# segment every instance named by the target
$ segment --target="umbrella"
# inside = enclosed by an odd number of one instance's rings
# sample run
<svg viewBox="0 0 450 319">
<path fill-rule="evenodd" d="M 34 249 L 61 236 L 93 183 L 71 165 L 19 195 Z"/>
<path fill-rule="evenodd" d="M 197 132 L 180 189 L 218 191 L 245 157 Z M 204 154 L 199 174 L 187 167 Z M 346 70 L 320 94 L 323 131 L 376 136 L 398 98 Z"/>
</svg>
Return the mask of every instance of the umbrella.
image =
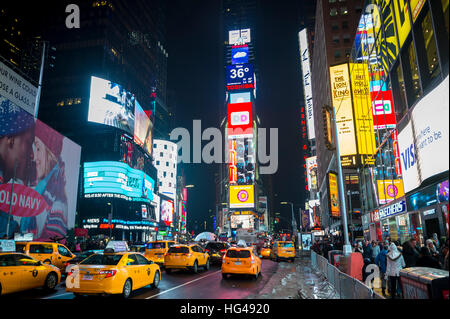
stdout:
<svg viewBox="0 0 450 319">
<path fill-rule="evenodd" d="M 195 237 L 194 241 L 199 241 L 203 239 L 207 241 L 212 241 L 216 240 L 217 236 L 214 234 L 210 232 L 203 232 L 201 233 Z"/>
</svg>

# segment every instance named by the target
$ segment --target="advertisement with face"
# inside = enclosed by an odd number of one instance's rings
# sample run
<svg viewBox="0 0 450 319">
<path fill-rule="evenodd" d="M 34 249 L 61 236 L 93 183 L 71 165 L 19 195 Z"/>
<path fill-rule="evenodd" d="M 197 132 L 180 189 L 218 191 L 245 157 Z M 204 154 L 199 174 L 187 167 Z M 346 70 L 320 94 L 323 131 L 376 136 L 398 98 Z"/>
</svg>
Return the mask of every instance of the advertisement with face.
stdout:
<svg viewBox="0 0 450 319">
<path fill-rule="evenodd" d="M 133 144 L 133 138 L 129 137 L 122 133 L 120 143 L 120 161 L 127 164 L 132 168 L 143 171 L 143 172 L 147 172 L 151 169 L 152 163 L 151 159 L 148 154 L 144 153 L 134 142 Z"/>
<path fill-rule="evenodd" d="M 135 143 L 144 148 L 144 149 L 150 156 L 152 153 L 152 123 L 149 118 L 140 105 L 136 99 L 135 106 L 135 122 L 134 139 Z"/>
<path fill-rule="evenodd" d="M 255 161 L 253 141 L 254 140 L 242 138 L 240 139 L 229 139 L 229 160 L 230 158 L 229 167 L 229 180 L 230 184 L 245 185 L 253 184 L 255 180 Z"/>
<path fill-rule="evenodd" d="M 5 236 L 8 222 L 8 214 L 11 204 L 11 216 L 8 235 L 11 236 L 15 233 L 32 233 L 35 240 L 49 240 L 53 238 L 62 238 L 66 236 L 67 230 L 74 227 L 81 147 L 51 128 L 8 100 L 0 96 L 0 236 Z M 13 178 L 15 187 L 12 189 Z"/>
<path fill-rule="evenodd" d="M 170 226 L 171 225 L 173 221 L 174 209 L 174 202 L 171 200 L 162 200 L 161 203 L 161 220 L 168 226 Z"/>
<path fill-rule="evenodd" d="M 308 186 L 311 191 L 313 191 L 317 190 L 317 158 L 315 155 L 314 157 L 310 157 L 306 159 L 307 173 L 308 182 Z"/>
<path fill-rule="evenodd" d="M 135 96 L 131 93 L 125 90 L 124 87 L 116 83 L 107 80 L 92 76 L 91 82 L 89 106 L 88 121 L 112 126 L 123 130 L 132 135 L 134 134 L 135 108 Z"/>
</svg>

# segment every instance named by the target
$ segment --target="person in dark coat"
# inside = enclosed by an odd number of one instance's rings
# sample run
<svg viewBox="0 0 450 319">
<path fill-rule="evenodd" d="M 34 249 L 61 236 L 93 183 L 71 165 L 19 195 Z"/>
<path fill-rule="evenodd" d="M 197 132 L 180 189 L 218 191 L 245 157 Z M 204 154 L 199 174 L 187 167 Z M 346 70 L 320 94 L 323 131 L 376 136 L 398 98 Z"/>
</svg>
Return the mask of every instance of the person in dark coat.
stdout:
<svg viewBox="0 0 450 319">
<path fill-rule="evenodd" d="M 371 261 L 373 252 L 371 244 L 367 241 L 365 241 L 363 248 L 363 259 L 367 259 Z"/>
<path fill-rule="evenodd" d="M 417 244 L 416 240 L 412 237 L 411 239 L 403 244 L 403 248 L 402 253 L 404 257 L 406 266 L 406 268 L 411 267 L 415 267 L 416 265 L 417 260 L 419 257 L 419 252 L 416 246 Z"/>
<path fill-rule="evenodd" d="M 422 247 L 420 251 L 420 254 L 416 264 L 417 267 L 426 267 L 438 269 L 441 269 L 439 262 L 434 258 L 432 257 L 428 248 L 426 247 Z"/>
<path fill-rule="evenodd" d="M 379 267 L 380 271 L 380 278 L 382 287 L 382 293 L 385 297 L 385 293 L 387 281 L 385 277 L 387 264 L 387 252 L 388 254 L 387 246 L 380 244 L 380 251 L 375 259 L 375 264 Z"/>
</svg>

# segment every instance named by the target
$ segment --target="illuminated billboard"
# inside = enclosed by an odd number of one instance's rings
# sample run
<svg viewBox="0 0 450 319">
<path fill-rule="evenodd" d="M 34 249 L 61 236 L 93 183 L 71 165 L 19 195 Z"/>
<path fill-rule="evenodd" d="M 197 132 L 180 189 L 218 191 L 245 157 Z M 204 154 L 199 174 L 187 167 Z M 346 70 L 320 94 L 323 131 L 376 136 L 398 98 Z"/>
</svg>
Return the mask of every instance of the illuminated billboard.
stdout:
<svg viewBox="0 0 450 319">
<path fill-rule="evenodd" d="M 255 161 L 253 140 L 250 138 L 247 139 L 242 138 L 238 139 L 228 139 L 229 159 L 229 184 L 246 185 L 253 184 L 255 180 Z"/>
<path fill-rule="evenodd" d="M 134 139 L 135 143 L 144 148 L 144 149 L 150 156 L 152 153 L 152 147 L 153 149 L 152 140 L 152 130 L 153 126 L 151 121 L 147 114 L 144 111 L 136 99 L 135 103 L 136 107 L 135 108 L 135 122 Z"/>
<path fill-rule="evenodd" d="M 164 225 L 169 226 L 171 225 L 173 221 L 174 211 L 174 204 L 173 200 L 163 200 L 165 199 L 161 200 L 161 220 L 166 224 Z"/>
<path fill-rule="evenodd" d="M 254 197 L 254 185 L 244 185 L 236 186 L 230 185 L 229 189 L 230 203 L 229 208 L 254 208 L 255 204 Z"/>
<path fill-rule="evenodd" d="M 254 84 L 254 80 L 253 65 L 249 63 L 244 63 L 246 64 L 228 65 L 227 64 L 226 71 L 227 86 L 251 84 L 253 89 Z"/>
<path fill-rule="evenodd" d="M 339 217 L 339 212 L 340 214 L 339 207 L 338 187 L 337 185 L 337 176 L 335 173 L 329 172 L 328 174 L 329 190 L 330 210 L 332 217 Z"/>
<path fill-rule="evenodd" d="M 230 104 L 240 103 L 244 103 L 251 102 L 251 93 L 249 92 L 243 92 L 239 93 L 231 93 L 229 94 L 230 98 Z"/>
<path fill-rule="evenodd" d="M 251 41 L 251 29 L 243 29 L 239 30 L 233 30 L 229 31 L 229 37 L 228 41 L 229 45 L 243 44 L 250 43 Z"/>
<path fill-rule="evenodd" d="M 392 92 L 391 90 L 382 90 L 377 96 L 372 98 L 372 112 L 373 116 L 374 128 L 377 129 L 396 128 L 396 121 L 393 101 Z M 371 95 L 374 96 L 374 94 Z"/>
<path fill-rule="evenodd" d="M 256 218 L 252 215 L 232 215 L 231 214 L 230 219 L 231 228 L 249 229 L 253 229 L 254 227 L 254 218 Z"/>
<path fill-rule="evenodd" d="M 7 99 L 0 96 L 0 139 L 5 147 L 0 149 L 0 239 L 5 234 L 9 215 L 10 219 L 9 237 L 18 233 L 32 233 L 35 240 L 49 241 L 53 237 L 65 237 L 68 230 L 74 227 L 78 186 L 81 147 L 62 135 Z M 15 181 L 14 186 L 11 182 L 14 175 Z"/>
<path fill-rule="evenodd" d="M 368 164 L 373 165 L 375 162 L 374 155 L 376 151 L 376 146 L 374 129 L 373 124 L 373 118 L 371 108 L 372 107 L 369 82 L 368 65 L 364 63 L 350 63 L 351 73 L 351 83 L 353 103 L 354 113 L 354 120 L 356 129 L 358 152 L 360 155 L 362 164 Z"/>
<path fill-rule="evenodd" d="M 127 200 L 151 202 L 153 198 L 154 188 L 155 181 L 142 171 L 131 168 L 125 163 L 109 161 L 102 161 L 98 162 L 88 162 L 84 163 L 84 198 L 115 197 Z"/>
<path fill-rule="evenodd" d="M 88 121 L 112 126 L 123 130 L 134 136 L 135 108 L 135 96 L 131 93 L 125 90 L 124 87 L 116 83 L 107 80 L 92 76 L 91 82 L 88 117 Z"/>
<path fill-rule="evenodd" d="M 228 104 L 228 138 L 232 138 L 253 137 L 253 128 L 252 105 L 251 101 L 246 103 L 240 103 Z"/>
<path fill-rule="evenodd" d="M 354 156 L 357 153 L 355 133 L 350 85 L 350 79 L 348 67 L 348 64 L 342 64 L 330 67 L 330 71 L 331 89 L 333 106 L 336 113 L 336 117 L 338 134 L 339 146 L 341 158 L 349 156 L 353 157 L 352 161 L 342 160 L 342 166 L 348 166 L 356 164 Z"/>
<path fill-rule="evenodd" d="M 119 144 L 120 152 L 120 161 L 127 164 L 132 168 L 145 172 L 149 172 L 152 168 L 152 162 L 150 156 L 144 152 L 133 142 L 133 138 L 125 134 L 121 134 L 120 145 Z"/>
<path fill-rule="evenodd" d="M 309 190 L 314 191 L 318 189 L 317 178 L 317 156 L 313 156 L 306 159 L 307 172 L 308 186 Z"/>
<path fill-rule="evenodd" d="M 396 179 L 392 180 L 377 180 L 378 196 L 379 204 L 382 205 L 390 202 L 403 196 L 404 196 L 403 182 L 402 179 Z"/>
<path fill-rule="evenodd" d="M 235 46 L 231 48 L 231 62 L 233 65 L 238 64 L 244 64 L 249 62 L 249 50 L 248 45 L 238 45 L 240 46 Z"/>
</svg>

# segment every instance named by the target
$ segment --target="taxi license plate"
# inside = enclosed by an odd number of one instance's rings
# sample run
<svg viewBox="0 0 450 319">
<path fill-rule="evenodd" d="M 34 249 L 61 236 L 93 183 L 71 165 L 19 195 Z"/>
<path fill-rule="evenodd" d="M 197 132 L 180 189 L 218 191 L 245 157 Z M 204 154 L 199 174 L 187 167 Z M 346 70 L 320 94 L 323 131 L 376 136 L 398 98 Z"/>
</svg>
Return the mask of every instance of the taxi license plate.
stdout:
<svg viewBox="0 0 450 319">
<path fill-rule="evenodd" d="M 233 264 L 237 265 L 241 265 L 241 262 L 236 262 Z"/>
<path fill-rule="evenodd" d="M 93 279 L 93 275 L 83 275 L 83 280 L 92 280 Z"/>
</svg>

